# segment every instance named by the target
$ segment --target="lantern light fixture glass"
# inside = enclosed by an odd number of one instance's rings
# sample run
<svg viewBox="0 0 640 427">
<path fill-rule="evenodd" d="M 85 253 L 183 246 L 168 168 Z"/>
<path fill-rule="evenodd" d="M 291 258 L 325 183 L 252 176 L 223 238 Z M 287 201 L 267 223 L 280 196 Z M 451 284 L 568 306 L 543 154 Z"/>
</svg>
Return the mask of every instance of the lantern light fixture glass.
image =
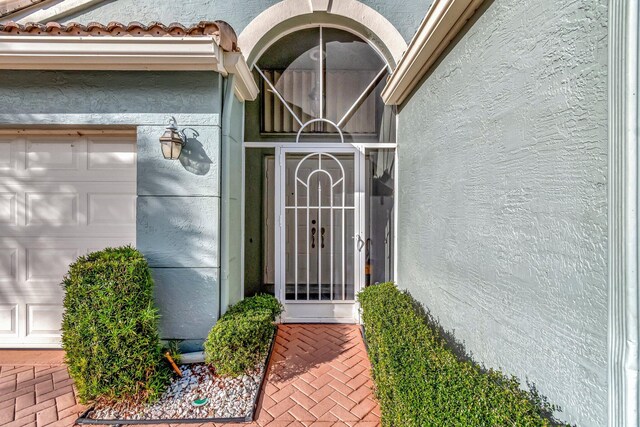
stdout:
<svg viewBox="0 0 640 427">
<path fill-rule="evenodd" d="M 165 159 L 171 160 L 175 160 L 179 158 L 183 147 L 186 143 L 186 138 L 183 131 L 178 130 L 177 123 L 174 117 L 171 117 L 163 135 L 159 138 L 161 146 L 162 153 Z"/>
</svg>

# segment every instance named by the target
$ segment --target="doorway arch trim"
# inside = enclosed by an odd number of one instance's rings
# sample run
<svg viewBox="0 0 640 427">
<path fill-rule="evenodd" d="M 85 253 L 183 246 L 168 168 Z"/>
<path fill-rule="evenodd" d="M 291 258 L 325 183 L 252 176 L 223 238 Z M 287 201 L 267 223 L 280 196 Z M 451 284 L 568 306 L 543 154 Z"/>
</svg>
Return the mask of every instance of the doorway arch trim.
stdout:
<svg viewBox="0 0 640 427">
<path fill-rule="evenodd" d="M 395 27 L 380 13 L 368 6 L 356 0 L 343 0 L 336 2 L 329 0 L 312 0 L 308 1 L 292 0 L 283 0 L 267 9 L 251 21 L 238 37 L 238 44 L 241 48 L 251 68 L 266 49 L 276 40 L 287 34 L 302 28 L 321 24 L 347 30 L 356 34 L 369 42 L 379 50 L 393 69 L 407 48 L 407 43 Z"/>
</svg>

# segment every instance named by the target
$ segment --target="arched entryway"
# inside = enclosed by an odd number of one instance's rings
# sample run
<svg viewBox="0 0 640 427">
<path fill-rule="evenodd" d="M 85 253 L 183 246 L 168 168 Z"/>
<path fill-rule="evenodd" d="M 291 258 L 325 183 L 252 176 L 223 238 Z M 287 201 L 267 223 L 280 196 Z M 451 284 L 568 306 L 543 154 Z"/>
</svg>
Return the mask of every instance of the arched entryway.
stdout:
<svg viewBox="0 0 640 427">
<path fill-rule="evenodd" d="M 262 90 L 259 99 L 245 105 L 245 191 L 244 282 L 246 295 L 258 292 L 273 292 L 285 306 L 284 322 L 358 322 L 356 295 L 362 287 L 378 282 L 393 280 L 395 256 L 394 230 L 395 158 L 395 111 L 381 102 L 380 94 L 390 70 L 388 49 L 383 49 L 351 28 L 323 23 L 304 25 L 264 44 L 252 65 L 255 78 Z"/>
</svg>

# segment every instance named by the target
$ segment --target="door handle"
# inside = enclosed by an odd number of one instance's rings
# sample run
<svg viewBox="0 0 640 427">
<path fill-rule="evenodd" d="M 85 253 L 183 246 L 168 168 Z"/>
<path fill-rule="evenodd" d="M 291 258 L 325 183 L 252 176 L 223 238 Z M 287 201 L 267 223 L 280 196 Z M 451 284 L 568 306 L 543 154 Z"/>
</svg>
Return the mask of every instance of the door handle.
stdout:
<svg viewBox="0 0 640 427">
<path fill-rule="evenodd" d="M 361 234 L 356 234 L 352 237 L 356 240 L 356 247 L 358 251 L 361 251 L 365 244 L 360 235 Z"/>
<path fill-rule="evenodd" d="M 315 248 L 315 239 L 316 229 L 317 228 L 313 227 L 311 229 L 311 247 L 312 249 Z"/>
<path fill-rule="evenodd" d="M 321 248 L 325 248 L 324 239 L 325 229 L 323 226 L 321 229 Z"/>
</svg>

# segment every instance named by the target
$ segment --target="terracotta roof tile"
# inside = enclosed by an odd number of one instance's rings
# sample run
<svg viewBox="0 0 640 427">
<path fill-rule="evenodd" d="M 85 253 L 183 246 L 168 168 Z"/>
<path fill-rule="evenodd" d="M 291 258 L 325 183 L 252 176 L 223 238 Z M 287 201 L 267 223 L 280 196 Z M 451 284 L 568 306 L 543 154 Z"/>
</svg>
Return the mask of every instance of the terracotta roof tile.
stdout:
<svg viewBox="0 0 640 427">
<path fill-rule="evenodd" d="M 222 49 L 226 51 L 237 51 L 237 34 L 227 22 L 219 21 L 202 21 L 197 24 L 188 27 L 178 23 L 173 23 L 166 25 L 155 21 L 145 25 L 139 22 L 132 22 L 125 24 L 118 22 L 111 22 L 105 25 L 100 23 L 94 22 L 84 25 L 73 22 L 66 24 L 51 22 L 45 24 L 35 23 L 20 24 L 13 22 L 0 24 L 0 35 L 51 36 L 149 36 L 157 37 L 168 36 L 186 37 L 191 36 L 213 36 Z"/>
</svg>

